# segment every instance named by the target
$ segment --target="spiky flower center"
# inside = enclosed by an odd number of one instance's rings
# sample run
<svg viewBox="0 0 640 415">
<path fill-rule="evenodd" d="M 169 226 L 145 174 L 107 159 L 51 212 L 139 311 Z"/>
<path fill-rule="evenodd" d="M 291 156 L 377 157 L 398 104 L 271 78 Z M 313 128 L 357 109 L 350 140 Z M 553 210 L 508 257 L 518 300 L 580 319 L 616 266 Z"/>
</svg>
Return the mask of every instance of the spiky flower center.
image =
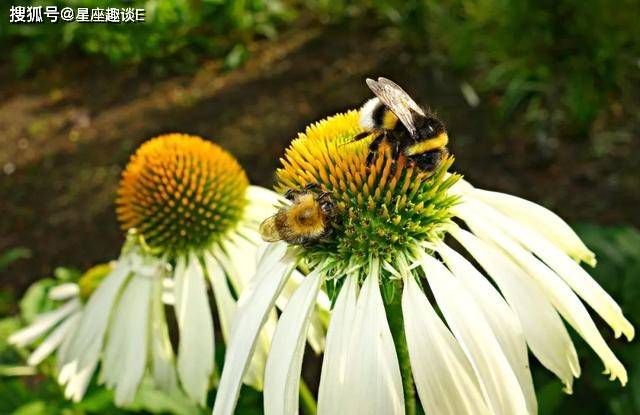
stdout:
<svg viewBox="0 0 640 415">
<path fill-rule="evenodd" d="M 338 211 L 337 219 L 333 223 L 333 231 L 326 240 L 302 249 L 302 256 L 311 263 L 321 262 L 336 270 L 336 274 L 353 265 L 365 265 L 372 257 L 392 264 L 397 256 L 410 254 L 420 243 L 442 237 L 443 227 L 451 218 L 450 207 L 456 202 L 456 198 L 447 194 L 447 189 L 460 178 L 456 174 L 446 175 L 453 158 L 446 159 L 434 174 L 430 175 L 413 166 L 402 155 L 397 159 L 393 158 L 388 148 L 383 148 L 368 167 L 366 162 L 371 139 L 354 142 L 352 138 L 362 131 L 358 121 L 358 111 L 349 111 L 311 125 L 293 141 L 282 159 L 283 167 L 277 171 L 277 190 L 283 193 L 290 189 L 300 189 L 309 184 L 317 184 L 322 190 L 330 192 Z"/>
<path fill-rule="evenodd" d="M 123 230 L 136 229 L 148 246 L 170 256 L 204 248 L 217 240 L 238 221 L 246 204 L 245 192 L 248 185 L 246 174 L 235 158 L 218 146 L 199 137 L 181 134 L 168 134 L 150 140 L 142 145 L 132 157 L 122 176 L 117 199 L 117 213 Z"/>
</svg>

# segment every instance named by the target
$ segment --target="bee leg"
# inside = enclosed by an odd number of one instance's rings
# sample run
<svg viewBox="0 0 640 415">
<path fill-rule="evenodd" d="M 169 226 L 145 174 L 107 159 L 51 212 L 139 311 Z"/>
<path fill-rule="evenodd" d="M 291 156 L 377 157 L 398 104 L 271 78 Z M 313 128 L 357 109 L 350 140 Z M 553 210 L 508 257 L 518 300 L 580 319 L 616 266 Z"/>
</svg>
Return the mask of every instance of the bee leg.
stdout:
<svg viewBox="0 0 640 415">
<path fill-rule="evenodd" d="M 295 197 L 299 194 L 299 191 L 292 189 L 288 189 L 284 196 L 287 200 L 292 201 L 296 198 Z"/>
<path fill-rule="evenodd" d="M 393 176 L 395 175 L 397 165 L 397 161 L 400 154 L 400 142 L 396 140 L 390 145 L 392 154 L 392 163 L 390 169 L 390 175 Z"/>
<path fill-rule="evenodd" d="M 448 152 L 445 147 L 444 149 L 437 149 L 433 150 L 411 157 L 411 161 L 417 165 L 419 169 L 425 172 L 433 174 L 441 162 L 446 156 L 447 156 Z"/>
<path fill-rule="evenodd" d="M 365 131 L 363 132 L 358 134 L 354 137 L 350 143 L 353 142 L 359 141 L 368 137 L 371 133 L 371 131 Z"/>
<path fill-rule="evenodd" d="M 315 201 L 322 201 L 322 200 L 330 197 L 333 193 L 333 191 L 329 190 L 324 190 L 318 194 L 315 199 L 317 200 Z"/>
<path fill-rule="evenodd" d="M 339 147 L 345 146 L 364 139 L 370 136 L 373 133 L 370 131 L 365 131 L 363 132 L 358 134 L 348 141 L 339 145 Z"/>
<path fill-rule="evenodd" d="M 317 183 L 309 183 L 311 184 L 307 184 L 304 188 L 305 191 L 314 190 L 318 188 L 319 186 L 319 184 Z"/>
<path fill-rule="evenodd" d="M 332 239 L 330 238 L 334 232 L 333 228 L 329 227 L 330 228 L 327 228 L 323 234 L 317 241 L 317 243 L 325 243 L 330 241 Z"/>
<path fill-rule="evenodd" d="M 315 240 L 305 239 L 300 245 L 304 247 L 305 248 L 310 248 L 316 245 L 317 241 Z"/>
<path fill-rule="evenodd" d="M 366 159 L 366 164 L 368 167 L 372 163 L 374 158 L 377 154 L 379 148 L 385 137 L 385 134 L 380 134 L 373 140 L 369 146 L 369 152 Z"/>
</svg>

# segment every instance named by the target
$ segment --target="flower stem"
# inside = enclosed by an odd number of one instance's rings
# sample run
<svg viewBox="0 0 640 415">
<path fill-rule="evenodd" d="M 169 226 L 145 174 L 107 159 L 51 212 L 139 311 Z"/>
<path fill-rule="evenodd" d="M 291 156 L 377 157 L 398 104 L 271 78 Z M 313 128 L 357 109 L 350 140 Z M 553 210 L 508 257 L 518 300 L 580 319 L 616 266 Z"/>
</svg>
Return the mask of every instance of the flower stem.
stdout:
<svg viewBox="0 0 640 415">
<path fill-rule="evenodd" d="M 315 398 L 303 379 L 300 379 L 299 393 L 300 399 L 302 403 L 302 407 L 304 408 L 304 413 L 307 415 L 316 415 L 317 412 L 316 407 L 316 403 Z"/>
<path fill-rule="evenodd" d="M 389 301 L 385 303 L 387 318 L 393 338 L 399 363 L 402 380 L 404 394 L 405 408 L 405 415 L 416 415 L 416 402 L 414 384 L 410 365 L 408 348 L 405 335 L 401 303 L 401 293 L 402 291 L 401 284 L 397 284 L 393 297 Z"/>
</svg>

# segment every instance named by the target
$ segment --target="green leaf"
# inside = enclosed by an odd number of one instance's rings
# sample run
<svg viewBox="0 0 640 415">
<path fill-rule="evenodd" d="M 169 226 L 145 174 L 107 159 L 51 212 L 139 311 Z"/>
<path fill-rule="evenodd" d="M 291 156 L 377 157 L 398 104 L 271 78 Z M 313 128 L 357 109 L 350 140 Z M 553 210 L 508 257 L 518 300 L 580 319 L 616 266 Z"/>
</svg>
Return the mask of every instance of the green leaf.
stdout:
<svg viewBox="0 0 640 415">
<path fill-rule="evenodd" d="M 14 247 L 16 248 L 11 248 L 0 254 L 0 270 L 4 269 L 12 263 L 21 259 L 26 259 L 32 257 L 32 252 L 28 248 L 20 247 Z"/>
<path fill-rule="evenodd" d="M 62 281 L 75 281 L 82 275 L 81 271 L 75 268 L 60 267 L 56 267 L 54 271 L 54 277 Z"/>
<path fill-rule="evenodd" d="M 36 315 L 51 308 L 53 302 L 48 297 L 48 291 L 54 284 L 54 280 L 50 279 L 42 279 L 32 284 L 28 289 L 20 302 L 20 308 L 22 317 L 28 322 L 32 322 Z"/>
<path fill-rule="evenodd" d="M 13 415 L 42 415 L 47 413 L 51 413 L 49 408 L 47 411 L 47 404 L 43 401 L 37 401 L 31 402 L 25 404 L 21 406 L 13 412 Z"/>
<path fill-rule="evenodd" d="M 225 58 L 224 65 L 225 69 L 234 69 L 239 67 L 245 62 L 248 57 L 248 51 L 244 44 L 236 44 L 231 50 Z"/>
<path fill-rule="evenodd" d="M 135 401 L 130 405 L 126 409 L 137 410 L 143 410 L 155 413 L 169 413 L 177 415 L 204 415 L 203 410 L 190 401 L 183 393 L 176 391 L 170 394 L 157 389 L 150 378 L 145 378 L 140 386 Z"/>
<path fill-rule="evenodd" d="M 107 413 L 112 414 L 116 412 L 124 413 L 124 411 L 119 411 L 115 409 L 113 398 L 113 392 L 103 387 L 97 387 L 95 388 L 90 388 L 88 392 L 80 403 L 75 404 L 75 408 L 83 410 L 90 413 L 102 414 Z"/>
</svg>

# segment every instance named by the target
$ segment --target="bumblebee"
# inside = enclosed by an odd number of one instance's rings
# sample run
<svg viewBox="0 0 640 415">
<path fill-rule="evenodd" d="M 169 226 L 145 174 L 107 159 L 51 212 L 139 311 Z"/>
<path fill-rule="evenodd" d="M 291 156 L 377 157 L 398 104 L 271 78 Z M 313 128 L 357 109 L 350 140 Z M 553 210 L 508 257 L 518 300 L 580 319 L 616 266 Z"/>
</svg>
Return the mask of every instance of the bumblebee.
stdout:
<svg viewBox="0 0 640 415">
<path fill-rule="evenodd" d="M 315 193 L 316 185 L 308 185 L 301 191 L 289 190 L 285 197 L 293 203 L 282 207 L 272 216 L 263 221 L 259 229 L 262 239 L 268 242 L 274 242 L 282 240 L 290 244 L 308 246 L 320 241 L 332 231 L 331 223 L 335 216 L 335 206 L 328 192 Z"/>
<path fill-rule="evenodd" d="M 395 161 L 401 153 L 412 163 L 425 172 L 433 173 L 439 164 L 449 154 L 447 149 L 448 137 L 446 129 L 442 121 L 432 111 L 421 108 L 400 86 L 388 79 L 381 77 L 376 81 L 370 78 L 365 81 L 375 96 L 364 104 L 360 111 L 360 124 L 366 131 L 353 138 L 355 142 L 373 135 L 367 158 L 367 165 L 371 164 L 381 145 L 386 142 L 391 148 Z"/>
</svg>

